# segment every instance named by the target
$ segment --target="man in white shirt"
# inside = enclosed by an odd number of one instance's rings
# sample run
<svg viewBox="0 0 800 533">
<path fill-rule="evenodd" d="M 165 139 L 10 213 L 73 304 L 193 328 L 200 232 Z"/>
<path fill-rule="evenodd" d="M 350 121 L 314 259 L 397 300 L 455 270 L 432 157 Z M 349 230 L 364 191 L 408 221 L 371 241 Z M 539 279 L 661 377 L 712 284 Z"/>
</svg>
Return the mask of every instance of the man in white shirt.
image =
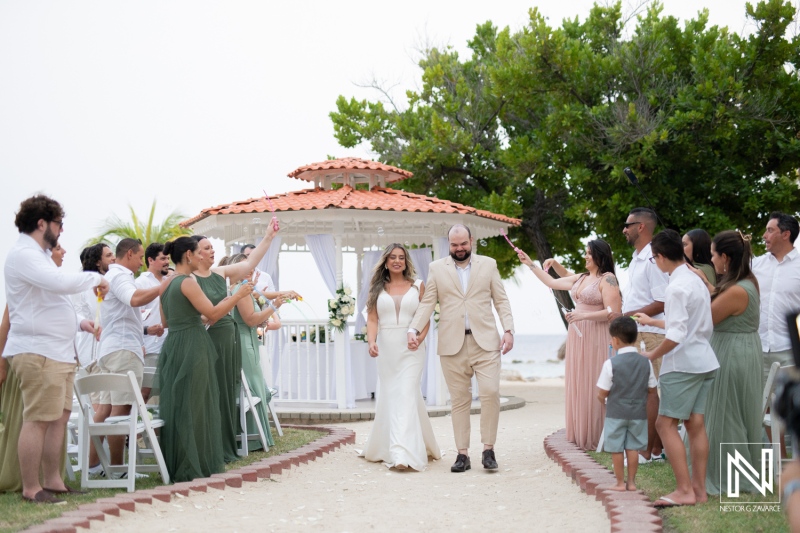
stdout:
<svg viewBox="0 0 800 533">
<path fill-rule="evenodd" d="M 634 246 L 635 250 L 627 271 L 629 279 L 623 294 L 623 314 L 627 316 L 643 313 L 657 320 L 663 320 L 664 296 L 669 278 L 649 260 L 652 256 L 651 243 L 657 223 L 655 212 L 650 209 L 638 207 L 631 210 L 624 225 L 623 232 L 629 245 Z M 648 450 L 641 454 L 645 462 L 661 456 L 662 446 L 655 425 L 659 409 L 659 398 L 657 394 L 648 396 L 647 412 L 648 416 Z M 664 339 L 664 329 L 653 326 L 645 326 L 640 324 L 638 344 L 644 343 L 646 352 L 654 350 Z M 653 361 L 654 373 L 659 376 L 661 360 Z"/>
<path fill-rule="evenodd" d="M 675 491 L 654 502 L 657 507 L 688 505 L 707 501 L 705 482 L 708 457 L 708 440 L 704 423 L 705 403 L 719 365 L 710 343 L 713 327 L 709 291 L 699 277 L 687 268 L 684 258 L 681 237 L 675 230 L 665 230 L 654 236 L 652 243 L 653 262 L 664 272 L 669 274 L 669 283 L 665 295 L 665 339 L 653 350 L 644 354 L 652 361 L 663 357 L 660 373 L 661 401 L 656 426 L 674 473 L 677 487 Z M 682 419 L 688 435 L 693 471 L 690 478 L 684 445 L 677 426 Z"/>
<path fill-rule="evenodd" d="M 158 357 L 168 332 L 161 323 L 160 298 L 156 298 L 140 308 L 142 315 L 145 354 L 144 359 L 144 367 L 157 367 Z M 151 243 L 145 250 L 144 258 L 148 269 L 136 279 L 135 284 L 138 289 L 149 289 L 160 286 L 163 280 L 169 273 L 169 259 L 163 252 L 164 245 L 160 243 Z M 142 388 L 142 394 L 145 401 L 149 398 L 150 388 Z"/>
<path fill-rule="evenodd" d="M 63 228 L 64 211 L 59 203 L 43 195 L 37 195 L 23 201 L 14 221 L 20 233 L 19 239 L 7 256 L 4 271 L 10 330 L 3 357 L 11 359 L 11 367 L 19 379 L 23 402 L 23 421 L 19 441 L 19 457 L 23 488 L 22 497 L 26 500 L 45 503 L 58 503 L 63 501 L 52 495 L 70 492 L 64 485 L 59 468 L 67 421 L 71 412 L 73 391 L 72 387 L 76 362 L 75 335 L 78 330 L 93 331 L 95 326 L 90 320 L 78 320 L 68 295 L 94 287 L 103 295 L 108 291 L 108 283 L 98 273 L 70 273 L 57 267 L 50 259 L 49 250 L 55 246 Z"/>
<path fill-rule="evenodd" d="M 108 245 L 103 242 L 84 248 L 80 255 L 81 264 L 83 272 L 96 272 L 104 276 L 108 271 L 109 265 L 115 262 L 114 253 Z M 94 358 L 94 349 L 96 341 L 94 335 L 84 332 L 79 332 L 76 337 L 78 356 L 79 363 L 91 374 L 97 373 Z M 74 307 L 79 317 L 92 320 L 95 318 L 98 303 L 97 298 L 92 290 L 87 290 L 72 296 Z"/>
<path fill-rule="evenodd" d="M 754 259 L 752 265 L 753 272 L 757 278 L 761 300 L 759 333 L 761 338 L 764 361 L 763 379 L 765 384 L 770 365 L 777 361 L 783 366 L 793 364 L 791 342 L 786 318 L 788 314 L 800 310 L 800 253 L 794 246 L 800 227 L 796 218 L 779 212 L 772 212 L 763 237 L 767 249 L 767 253 Z"/>
<path fill-rule="evenodd" d="M 134 274 L 142 264 L 144 249 L 137 239 L 126 238 L 121 240 L 116 247 L 116 262 L 109 266 L 109 270 L 105 277 L 109 284 L 109 292 L 101 307 L 101 318 L 102 332 L 97 352 L 98 366 L 103 373 L 125 374 L 129 371 L 133 371 L 141 387 L 144 363 L 144 339 L 141 312 L 138 308 L 151 302 L 160 295 L 160 286 L 147 289 L 137 289 L 134 280 Z M 130 414 L 131 406 L 135 401 L 135 395 L 114 392 L 100 394 L 100 408 L 95 415 L 95 422 L 102 422 L 109 416 L 122 416 Z M 109 437 L 109 448 L 111 464 L 122 465 L 125 436 Z M 90 465 L 95 466 L 99 460 L 94 449 L 91 449 Z"/>
</svg>

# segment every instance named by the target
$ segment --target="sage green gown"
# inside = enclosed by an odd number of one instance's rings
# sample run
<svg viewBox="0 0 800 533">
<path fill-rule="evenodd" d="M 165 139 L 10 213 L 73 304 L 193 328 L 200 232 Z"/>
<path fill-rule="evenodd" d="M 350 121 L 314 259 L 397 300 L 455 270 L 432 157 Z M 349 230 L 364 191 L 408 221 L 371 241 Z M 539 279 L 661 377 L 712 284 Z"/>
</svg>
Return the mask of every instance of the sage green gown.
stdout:
<svg viewBox="0 0 800 533">
<path fill-rule="evenodd" d="M 219 409 L 221 420 L 220 432 L 221 432 L 225 462 L 229 463 L 238 459 L 237 447 L 238 411 L 236 402 L 241 384 L 241 378 L 242 358 L 237 325 L 232 316 L 228 314 L 209 327 L 208 332 L 219 356 L 216 363 L 215 371 L 219 392 Z M 211 302 L 215 306 L 227 296 L 227 286 L 224 278 L 213 272 L 207 277 L 195 276 L 202 290 Z"/>
<path fill-rule="evenodd" d="M 210 337 L 201 321 L 200 314 L 181 292 L 181 284 L 188 277 L 179 274 L 168 286 L 161 297 L 161 304 L 169 329 L 169 334 L 162 348 L 158 363 L 158 375 L 160 390 L 160 415 L 165 424 L 161 431 L 161 444 L 168 472 L 174 482 L 188 481 L 224 471 L 224 458 L 220 432 L 219 391 L 214 369 L 218 356 Z"/>
<path fill-rule="evenodd" d="M 266 384 L 260 364 L 259 342 L 257 332 L 257 328 L 248 326 L 244 321 L 238 309 L 234 307 L 234 318 L 238 326 L 242 357 L 241 362 L 252 395 L 263 400 L 255 407 L 266 436 L 268 446 L 274 446 L 274 441 L 270 431 L 268 407 L 267 405 L 271 398 L 270 392 Z M 247 435 L 259 434 L 252 414 L 247 412 Z M 248 451 L 263 449 L 260 440 L 253 440 L 248 442 Z M 255 311 L 260 311 L 254 299 L 251 298 Z"/>
<path fill-rule="evenodd" d="M 709 442 L 709 454 L 706 481 L 706 489 L 709 494 L 718 494 L 727 487 L 727 467 L 721 463 L 720 443 L 760 443 L 762 436 L 762 346 L 758 332 L 760 311 L 760 300 L 758 291 L 752 281 L 744 280 L 737 284 L 747 292 L 749 299 L 746 309 L 741 315 L 728 317 L 714 327 L 711 343 L 720 365 L 708 396 L 705 417 L 705 424 Z M 744 458 L 760 472 L 761 445 L 738 447 Z M 740 476 L 741 490 L 751 492 L 755 490 L 744 476 Z"/>
<path fill-rule="evenodd" d="M 19 381 L 11 368 L 9 359 L 7 378 L 0 389 L 0 412 L 2 416 L 0 434 L 0 492 L 21 492 L 22 484 L 18 456 L 18 443 L 22 422 L 23 404 Z"/>
</svg>

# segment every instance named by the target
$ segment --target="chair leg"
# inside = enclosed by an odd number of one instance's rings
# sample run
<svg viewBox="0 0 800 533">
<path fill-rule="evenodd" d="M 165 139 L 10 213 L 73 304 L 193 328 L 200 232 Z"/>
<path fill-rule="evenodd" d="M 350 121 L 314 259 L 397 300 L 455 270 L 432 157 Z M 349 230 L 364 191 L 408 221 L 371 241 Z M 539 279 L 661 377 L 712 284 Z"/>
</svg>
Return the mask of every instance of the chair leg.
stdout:
<svg viewBox="0 0 800 533">
<path fill-rule="evenodd" d="M 272 417 L 278 436 L 283 436 L 283 434 L 281 426 L 275 409 L 273 403 L 271 398 L 267 406 Z"/>
<path fill-rule="evenodd" d="M 242 431 L 240 435 L 240 447 L 238 451 L 239 456 L 245 457 L 249 454 L 249 450 L 247 434 L 247 422 L 246 418 L 244 384 L 240 388 L 239 408 L 240 420 Z"/>
</svg>

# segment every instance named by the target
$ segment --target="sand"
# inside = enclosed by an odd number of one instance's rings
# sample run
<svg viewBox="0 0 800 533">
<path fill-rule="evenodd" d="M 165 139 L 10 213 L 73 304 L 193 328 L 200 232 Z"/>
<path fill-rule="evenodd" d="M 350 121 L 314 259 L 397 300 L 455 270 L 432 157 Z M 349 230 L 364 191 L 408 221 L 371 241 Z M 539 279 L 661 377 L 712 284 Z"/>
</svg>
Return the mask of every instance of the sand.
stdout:
<svg viewBox="0 0 800 533">
<path fill-rule="evenodd" d="M 502 412 L 496 450 L 499 469 L 495 474 L 484 471 L 480 463 L 479 415 L 472 415 L 472 470 L 462 474 L 450 473 L 455 454 L 450 417 L 431 418 L 433 427 L 444 456 L 442 460 L 431 463 L 425 472 L 396 472 L 358 457 L 355 450 L 364 447 L 372 421 L 341 424 L 357 432 L 357 444 L 344 447 L 315 461 L 269 480 L 243 484 L 243 488 L 197 493 L 165 503 L 138 506 L 135 513 L 123 511 L 120 518 L 107 516 L 106 522 L 92 522 L 92 531 L 321 531 L 342 532 L 407 531 L 443 532 L 458 531 L 492 532 L 497 531 L 609 531 L 610 523 L 600 502 L 586 495 L 545 455 L 542 443 L 545 436 L 564 426 L 563 380 L 551 379 L 535 382 L 502 382 L 501 394 L 521 397 L 528 401 L 524 408 Z"/>
</svg>

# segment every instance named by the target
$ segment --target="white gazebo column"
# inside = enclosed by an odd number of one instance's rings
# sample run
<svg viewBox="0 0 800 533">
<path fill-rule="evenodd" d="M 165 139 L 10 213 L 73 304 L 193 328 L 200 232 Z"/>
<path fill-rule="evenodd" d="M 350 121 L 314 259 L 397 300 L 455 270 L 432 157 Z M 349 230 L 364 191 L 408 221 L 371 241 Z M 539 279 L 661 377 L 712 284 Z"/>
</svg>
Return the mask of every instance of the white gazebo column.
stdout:
<svg viewBox="0 0 800 533">
<path fill-rule="evenodd" d="M 438 364 L 435 365 L 435 378 L 430 375 L 428 379 L 436 379 L 437 384 L 436 389 L 435 406 L 445 406 L 449 399 L 449 392 L 446 381 L 445 382 L 440 360 Z M 438 250 L 437 241 L 438 238 L 435 234 L 432 238 L 434 261 L 440 259 L 441 257 Z"/>
<path fill-rule="evenodd" d="M 338 409 L 347 409 L 346 368 L 345 335 L 343 331 L 336 330 L 335 335 L 335 345 L 336 399 Z M 333 228 L 336 250 L 336 262 L 335 266 L 336 274 L 336 288 L 342 287 L 343 281 L 343 254 L 342 243 L 343 223 L 340 221 L 336 221 Z"/>
</svg>

